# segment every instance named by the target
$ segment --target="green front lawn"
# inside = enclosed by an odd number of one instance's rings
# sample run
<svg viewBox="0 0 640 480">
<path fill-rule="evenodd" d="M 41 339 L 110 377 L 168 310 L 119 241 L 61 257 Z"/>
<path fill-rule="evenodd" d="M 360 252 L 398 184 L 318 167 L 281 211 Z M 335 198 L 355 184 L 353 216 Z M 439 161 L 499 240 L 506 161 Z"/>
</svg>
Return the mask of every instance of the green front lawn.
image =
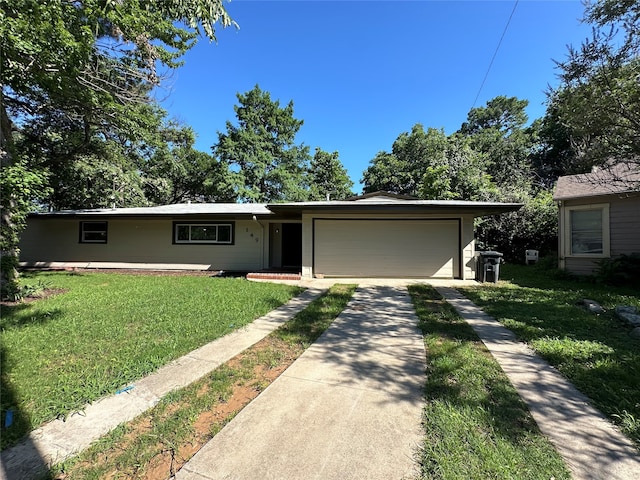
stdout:
<svg viewBox="0 0 640 480">
<path fill-rule="evenodd" d="M 92 273 L 40 273 L 27 275 L 25 283 L 45 282 L 50 288 L 65 289 L 64 293 L 30 303 L 2 307 L 0 320 L 2 377 L 2 425 L 1 446 L 5 448 L 42 423 L 57 417 L 64 416 L 88 403 L 116 390 L 192 350 L 247 324 L 284 303 L 302 290 L 291 286 L 198 276 L 163 276 Z M 13 411 L 13 424 L 5 429 L 5 416 L 8 409 Z"/>
<path fill-rule="evenodd" d="M 533 266 L 503 265 L 501 273 L 501 281 L 497 284 L 486 284 L 477 287 L 461 288 L 461 292 L 512 331 L 570 380 L 573 384 L 593 401 L 594 406 L 610 417 L 636 444 L 640 445 L 640 341 L 632 339 L 629 335 L 631 328 L 618 320 L 613 312 L 616 305 L 632 305 L 640 308 L 640 292 L 633 289 L 601 285 L 560 275 L 546 263 Z M 580 303 L 584 298 L 596 301 L 608 311 L 598 315 L 588 312 Z"/>
<path fill-rule="evenodd" d="M 495 359 L 489 353 L 473 330 L 433 288 L 425 285 L 414 285 L 409 288 L 424 335 L 427 357 L 424 416 L 423 420 L 425 435 L 421 457 L 422 476 L 425 480 L 508 479 L 569 479 L 570 475 L 562 459 L 538 428 L 525 405 Z"/>
</svg>

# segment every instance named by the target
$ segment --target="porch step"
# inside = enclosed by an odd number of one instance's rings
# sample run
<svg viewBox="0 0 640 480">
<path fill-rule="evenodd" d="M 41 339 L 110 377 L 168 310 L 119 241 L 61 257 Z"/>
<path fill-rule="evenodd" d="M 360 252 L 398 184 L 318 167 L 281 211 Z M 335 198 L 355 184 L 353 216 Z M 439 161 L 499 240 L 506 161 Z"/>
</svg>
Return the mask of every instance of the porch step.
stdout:
<svg viewBox="0 0 640 480">
<path fill-rule="evenodd" d="M 287 273 L 263 272 L 254 272 L 246 274 L 246 279 L 274 280 L 292 280 L 297 281 L 301 280 L 301 274 Z"/>
</svg>

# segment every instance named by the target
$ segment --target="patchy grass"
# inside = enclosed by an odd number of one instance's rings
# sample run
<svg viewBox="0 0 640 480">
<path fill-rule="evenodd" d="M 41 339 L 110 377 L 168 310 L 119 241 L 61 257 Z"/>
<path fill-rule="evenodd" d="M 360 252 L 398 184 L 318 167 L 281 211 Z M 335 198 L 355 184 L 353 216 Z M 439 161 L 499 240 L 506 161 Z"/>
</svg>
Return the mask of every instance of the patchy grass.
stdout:
<svg viewBox="0 0 640 480">
<path fill-rule="evenodd" d="M 351 285 L 335 285 L 324 295 L 310 304 L 307 308 L 267 337 L 214 371 L 207 377 L 187 387 L 170 393 L 154 408 L 132 421 L 120 426 L 77 457 L 53 468 L 52 477 L 62 479 L 128 478 L 147 479 L 170 478 L 208 441 L 245 406 L 274 380 L 320 336 L 345 307 L 356 287 Z"/>
<path fill-rule="evenodd" d="M 618 320 L 613 312 L 616 305 L 632 305 L 640 308 L 640 292 L 626 288 L 606 286 L 564 276 L 542 264 L 534 266 L 505 265 L 501 274 L 503 280 L 497 284 L 460 289 L 465 295 L 511 330 L 541 356 L 554 366 L 580 390 L 630 438 L 640 447 L 640 342 L 629 337 L 630 327 Z M 603 314 L 591 314 L 579 303 L 585 298 L 597 301 L 608 311 Z"/>
<path fill-rule="evenodd" d="M 39 273 L 26 276 L 28 282 L 46 282 L 63 293 L 33 302 L 2 307 L 0 320 L 2 377 L 2 448 L 6 448 L 32 429 L 53 418 L 62 417 L 148 373 L 184 354 L 250 322 L 287 301 L 302 290 L 291 286 L 251 282 L 240 279 L 223 279 L 204 276 L 174 276 L 79 273 Z M 3 428 L 7 409 L 13 410 L 14 421 L 10 427 Z"/>
<path fill-rule="evenodd" d="M 570 475 L 558 453 L 540 432 L 525 405 L 499 366 L 470 327 L 439 295 L 433 288 L 422 284 L 409 287 L 424 336 L 427 353 L 427 378 L 425 388 L 426 405 L 424 412 L 425 437 L 422 454 L 422 478 L 451 480 L 472 478 L 569 479 Z"/>
</svg>

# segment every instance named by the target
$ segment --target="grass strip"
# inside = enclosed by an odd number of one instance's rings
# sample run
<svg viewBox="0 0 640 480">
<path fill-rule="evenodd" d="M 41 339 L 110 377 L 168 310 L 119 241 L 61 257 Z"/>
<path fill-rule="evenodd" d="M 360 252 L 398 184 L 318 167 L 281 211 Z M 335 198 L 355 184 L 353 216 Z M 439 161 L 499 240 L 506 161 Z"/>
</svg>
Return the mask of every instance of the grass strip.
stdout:
<svg viewBox="0 0 640 480">
<path fill-rule="evenodd" d="M 168 479 L 245 406 L 273 381 L 323 333 L 346 306 L 355 289 L 355 285 L 334 285 L 330 290 L 260 342 L 238 355 L 203 379 L 187 387 L 170 393 L 155 407 L 132 421 L 121 425 L 115 430 L 101 439 L 80 455 L 62 464 L 55 466 L 51 473 L 52 478 L 63 479 L 135 478 L 140 479 Z"/>
<path fill-rule="evenodd" d="M 209 276 L 141 275 L 106 273 L 62 273 L 44 272 L 25 275 L 25 282 L 45 283 L 63 293 L 32 302 L 1 307 L 0 330 L 1 391 L 0 444 L 5 449 L 42 423 L 58 417 L 63 417 L 153 371 L 172 360 L 249 323 L 286 302 L 302 290 L 296 287 L 228 278 L 213 278 Z M 13 423 L 5 429 L 5 420 L 7 410 L 13 411 Z"/>
<path fill-rule="evenodd" d="M 542 435 L 527 408 L 506 376 L 472 329 L 432 287 L 424 285 L 414 285 L 409 288 L 424 337 L 427 354 L 427 378 L 425 386 L 426 404 L 424 414 L 425 437 L 422 454 L 422 479 L 461 479 L 570 479 L 570 474 L 562 459 L 547 439 Z"/>
<path fill-rule="evenodd" d="M 629 305 L 640 307 L 640 293 L 629 288 L 613 287 L 568 277 L 543 264 L 534 266 L 504 265 L 502 278 L 507 279 L 494 285 L 460 289 L 466 296 L 516 334 L 519 340 L 525 342 L 538 354 L 555 367 L 583 393 L 591 399 L 594 405 L 620 427 L 621 431 L 640 447 L 640 343 L 628 335 L 632 328 L 616 318 L 614 311 L 617 305 Z M 607 310 L 604 314 L 589 313 L 581 304 L 582 299 L 594 300 Z"/>
</svg>

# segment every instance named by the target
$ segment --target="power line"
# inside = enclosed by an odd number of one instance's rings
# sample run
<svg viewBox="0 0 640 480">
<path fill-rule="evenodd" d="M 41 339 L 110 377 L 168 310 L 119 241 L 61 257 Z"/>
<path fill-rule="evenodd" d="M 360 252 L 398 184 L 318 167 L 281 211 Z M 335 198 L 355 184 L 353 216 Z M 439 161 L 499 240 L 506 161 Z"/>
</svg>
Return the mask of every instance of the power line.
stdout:
<svg viewBox="0 0 640 480">
<path fill-rule="evenodd" d="M 495 50 L 480 87 L 477 93 L 471 108 L 474 108 L 486 81 L 493 64 L 501 45 L 509 26 L 517 7 L 519 0 L 516 0 L 511 13 L 506 24 L 501 37 Z"/>
</svg>

